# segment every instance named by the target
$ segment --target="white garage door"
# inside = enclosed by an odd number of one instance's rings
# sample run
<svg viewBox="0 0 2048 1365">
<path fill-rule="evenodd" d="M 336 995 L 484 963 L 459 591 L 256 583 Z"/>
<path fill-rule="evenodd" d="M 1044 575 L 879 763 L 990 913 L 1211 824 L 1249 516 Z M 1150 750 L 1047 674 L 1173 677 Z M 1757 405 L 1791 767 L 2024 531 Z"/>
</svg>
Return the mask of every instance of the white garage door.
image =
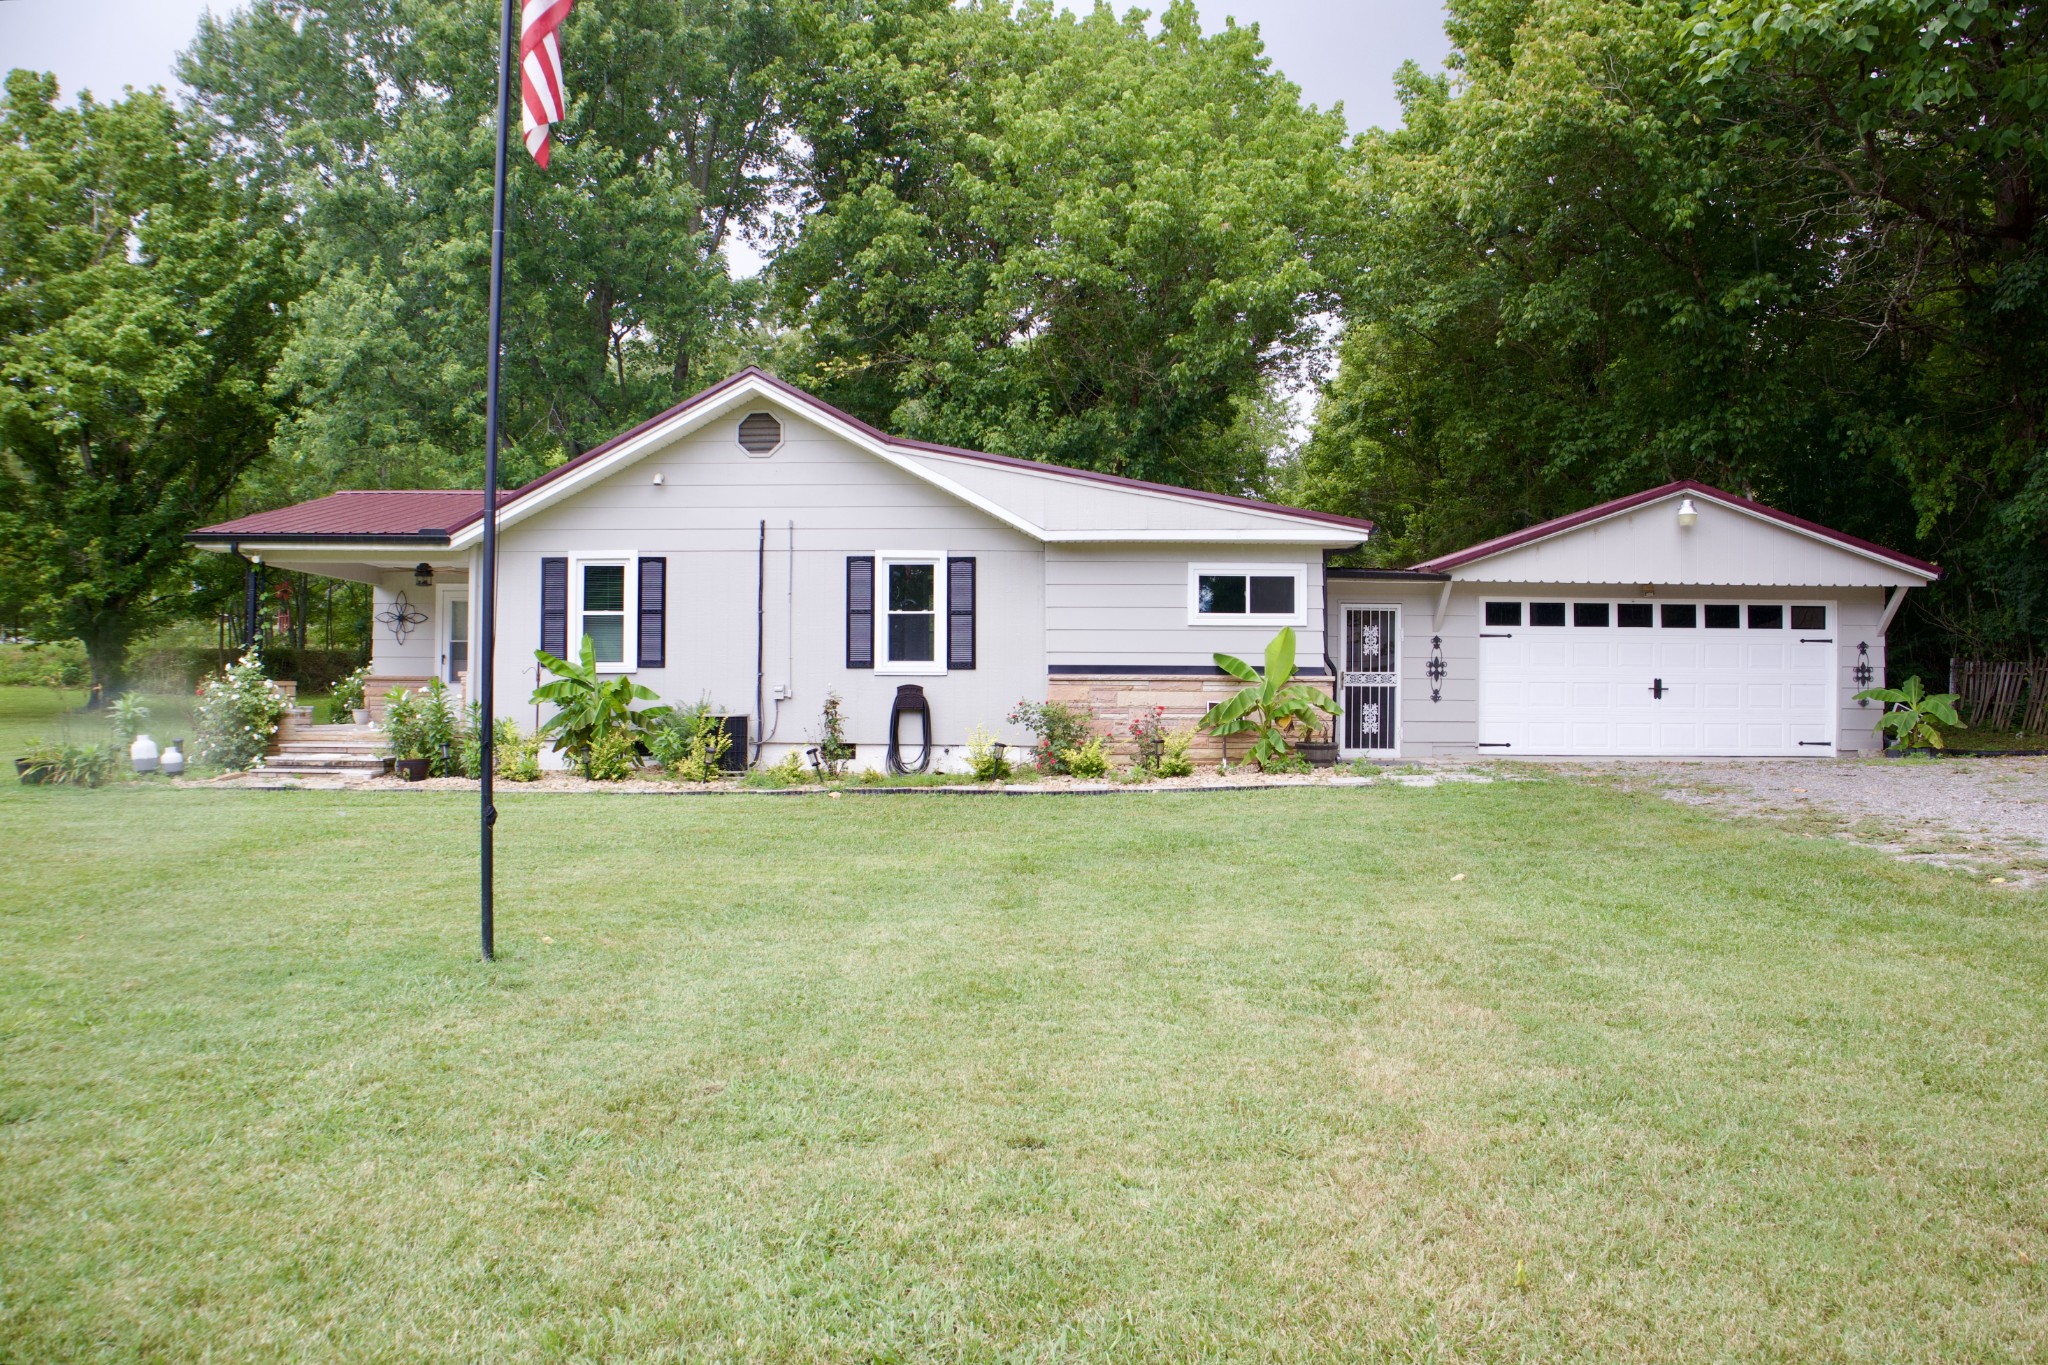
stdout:
<svg viewBox="0 0 2048 1365">
<path fill-rule="evenodd" d="M 1481 749 L 1513 755 L 1815 755 L 1835 752 L 1833 603 L 1749 603 L 1535 600 L 1487 600 L 1481 607 L 1479 741 Z"/>
</svg>

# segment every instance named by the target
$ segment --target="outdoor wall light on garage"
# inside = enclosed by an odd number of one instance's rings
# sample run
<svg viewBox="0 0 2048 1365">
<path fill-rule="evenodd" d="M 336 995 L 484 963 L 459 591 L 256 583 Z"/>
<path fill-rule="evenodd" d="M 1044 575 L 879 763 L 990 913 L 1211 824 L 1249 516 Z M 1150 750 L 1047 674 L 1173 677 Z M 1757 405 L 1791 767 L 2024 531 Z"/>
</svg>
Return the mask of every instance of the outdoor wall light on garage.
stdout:
<svg viewBox="0 0 2048 1365">
<path fill-rule="evenodd" d="M 434 571 L 430 564 L 422 562 L 415 566 L 415 586 L 426 587 L 432 586 Z"/>
<path fill-rule="evenodd" d="M 1677 517 L 1680 527 L 1684 529 L 1690 529 L 1696 524 L 1698 515 L 1693 500 L 1688 497 L 1681 500 L 1678 509 Z"/>
</svg>

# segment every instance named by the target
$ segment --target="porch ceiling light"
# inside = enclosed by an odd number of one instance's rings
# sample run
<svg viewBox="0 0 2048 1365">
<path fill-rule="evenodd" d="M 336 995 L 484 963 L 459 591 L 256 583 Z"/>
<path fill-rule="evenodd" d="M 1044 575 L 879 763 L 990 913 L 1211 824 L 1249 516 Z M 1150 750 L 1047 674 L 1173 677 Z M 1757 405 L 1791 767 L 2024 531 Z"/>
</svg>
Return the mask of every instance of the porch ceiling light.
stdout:
<svg viewBox="0 0 2048 1365">
<path fill-rule="evenodd" d="M 1682 499 L 1679 505 L 1677 515 L 1678 522 L 1681 528 L 1690 529 L 1696 524 L 1698 514 L 1692 499 L 1687 497 Z"/>
<path fill-rule="evenodd" d="M 416 587 L 428 587 L 432 585 L 434 573 L 433 567 L 424 561 L 416 565 L 414 570 Z"/>
</svg>

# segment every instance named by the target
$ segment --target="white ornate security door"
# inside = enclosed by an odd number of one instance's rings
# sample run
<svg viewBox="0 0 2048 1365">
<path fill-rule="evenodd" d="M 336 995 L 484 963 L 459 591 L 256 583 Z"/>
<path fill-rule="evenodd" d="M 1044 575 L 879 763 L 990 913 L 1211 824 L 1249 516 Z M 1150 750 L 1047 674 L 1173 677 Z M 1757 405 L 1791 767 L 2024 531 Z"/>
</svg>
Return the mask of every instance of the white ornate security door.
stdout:
<svg viewBox="0 0 2048 1365">
<path fill-rule="evenodd" d="M 1338 723 L 1340 750 L 1343 754 L 1390 754 L 1398 751 L 1398 659 L 1399 609 L 1389 606 L 1343 606 L 1343 660 L 1338 692 L 1343 711 Z"/>
</svg>

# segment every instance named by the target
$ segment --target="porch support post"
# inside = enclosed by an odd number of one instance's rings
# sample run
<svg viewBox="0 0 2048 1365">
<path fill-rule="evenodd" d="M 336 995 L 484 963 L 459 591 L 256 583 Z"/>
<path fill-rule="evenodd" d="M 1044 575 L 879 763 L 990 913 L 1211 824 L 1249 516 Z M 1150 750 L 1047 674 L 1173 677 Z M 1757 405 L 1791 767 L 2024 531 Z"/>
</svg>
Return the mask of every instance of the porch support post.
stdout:
<svg viewBox="0 0 2048 1365">
<path fill-rule="evenodd" d="M 1897 587 L 1892 589 L 1877 628 L 1877 633 L 1881 636 L 1886 635 L 1909 589 L 1908 587 Z"/>
</svg>

